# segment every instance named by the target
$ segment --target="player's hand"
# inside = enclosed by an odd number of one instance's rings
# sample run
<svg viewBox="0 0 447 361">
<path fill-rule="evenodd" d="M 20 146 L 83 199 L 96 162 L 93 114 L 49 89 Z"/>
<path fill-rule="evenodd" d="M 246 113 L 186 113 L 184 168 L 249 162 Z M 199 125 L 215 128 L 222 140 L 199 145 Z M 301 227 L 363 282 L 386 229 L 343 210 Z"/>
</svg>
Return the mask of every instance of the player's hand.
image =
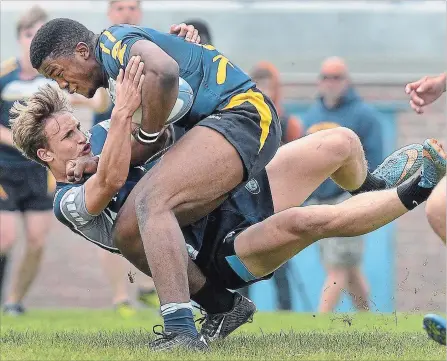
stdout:
<svg viewBox="0 0 447 361">
<path fill-rule="evenodd" d="M 144 73 L 143 75 L 144 64 L 141 60 L 141 56 L 133 56 L 129 61 L 124 72 L 121 68 L 116 81 L 116 97 L 114 110 L 126 112 L 127 116 L 131 117 L 141 104 L 142 91 L 142 87 L 144 80 Z"/>
<path fill-rule="evenodd" d="M 426 76 L 415 82 L 407 84 L 405 88 L 405 92 L 410 95 L 410 106 L 416 113 L 421 114 L 423 113 L 426 106 L 432 103 L 439 98 L 446 89 L 446 77 L 445 73 L 435 77 Z"/>
<path fill-rule="evenodd" d="M 201 43 L 200 42 L 200 36 L 197 29 L 196 30 L 194 26 L 183 23 L 178 25 L 177 24 L 173 24 L 170 29 L 170 34 L 176 34 L 177 36 L 185 38 L 186 41 L 189 42 L 197 44 Z"/>
<path fill-rule="evenodd" d="M 99 160 L 99 156 L 94 156 L 89 155 L 83 156 L 78 158 L 74 160 L 69 161 L 66 166 L 66 170 L 67 180 L 72 183 L 79 183 L 84 179 L 84 175 L 91 174 L 89 175 L 96 173 Z"/>
</svg>

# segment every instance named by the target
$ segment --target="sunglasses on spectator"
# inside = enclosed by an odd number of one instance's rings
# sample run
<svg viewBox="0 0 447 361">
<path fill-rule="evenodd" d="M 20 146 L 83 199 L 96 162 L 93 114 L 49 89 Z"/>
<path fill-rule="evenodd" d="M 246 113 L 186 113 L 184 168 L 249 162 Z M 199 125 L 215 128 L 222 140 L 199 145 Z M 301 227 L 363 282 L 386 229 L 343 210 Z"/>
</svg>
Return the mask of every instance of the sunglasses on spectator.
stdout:
<svg viewBox="0 0 447 361">
<path fill-rule="evenodd" d="M 320 74 L 320 78 L 323 80 L 341 80 L 345 79 L 345 76 L 343 75 L 332 75 L 324 74 Z"/>
</svg>

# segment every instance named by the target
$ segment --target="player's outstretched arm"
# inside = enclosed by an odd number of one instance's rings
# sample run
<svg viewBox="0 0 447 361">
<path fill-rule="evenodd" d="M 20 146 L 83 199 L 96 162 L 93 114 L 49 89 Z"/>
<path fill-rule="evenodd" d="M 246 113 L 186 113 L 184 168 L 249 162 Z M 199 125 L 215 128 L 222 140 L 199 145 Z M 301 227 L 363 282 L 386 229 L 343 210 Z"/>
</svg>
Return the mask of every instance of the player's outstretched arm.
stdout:
<svg viewBox="0 0 447 361">
<path fill-rule="evenodd" d="M 127 179 L 131 157 L 131 132 L 132 116 L 136 109 L 140 106 L 141 100 L 141 91 L 144 81 L 143 69 L 144 65 L 139 57 L 132 57 L 127 66 L 125 72 L 121 69 L 116 81 L 116 103 L 112 115 L 110 129 L 99 160 L 97 172 L 85 182 L 85 191 L 86 207 L 88 212 L 93 215 L 97 215 L 104 210 L 110 201 L 124 184 Z"/>
<path fill-rule="evenodd" d="M 178 64 L 157 45 L 147 40 L 137 40 L 130 50 L 130 56 L 140 56 L 144 66 L 144 73 L 145 77 L 142 89 L 142 116 L 141 129 L 149 134 L 156 134 L 162 130 L 173 108 L 178 96 L 179 72 Z"/>
</svg>

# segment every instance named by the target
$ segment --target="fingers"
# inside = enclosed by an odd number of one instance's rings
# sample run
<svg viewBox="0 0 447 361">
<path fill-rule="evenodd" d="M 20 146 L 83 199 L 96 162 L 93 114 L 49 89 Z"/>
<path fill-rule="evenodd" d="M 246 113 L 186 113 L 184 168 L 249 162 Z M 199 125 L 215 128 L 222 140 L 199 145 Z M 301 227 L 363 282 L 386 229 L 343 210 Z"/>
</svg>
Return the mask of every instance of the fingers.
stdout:
<svg viewBox="0 0 447 361">
<path fill-rule="evenodd" d="M 420 95 L 418 92 L 414 91 L 413 90 L 410 94 L 410 98 L 413 103 L 417 106 L 421 106 L 425 105 L 425 101 L 424 100 Z"/>
<path fill-rule="evenodd" d="M 428 78 L 429 77 L 425 76 L 417 81 L 407 84 L 405 88 L 405 92 L 408 94 L 409 94 L 413 91 L 419 91 L 419 89 L 421 86 L 423 84 L 427 82 Z"/>
<path fill-rule="evenodd" d="M 135 61 L 135 56 L 132 56 L 129 60 L 129 61 L 126 67 L 125 72 L 124 72 L 127 78 L 128 78 L 128 74 L 130 71 Z"/>
<path fill-rule="evenodd" d="M 201 42 L 201 38 L 199 34 L 197 37 L 196 44 L 200 44 Z"/>
<path fill-rule="evenodd" d="M 139 80 L 138 86 L 137 88 L 138 94 L 141 94 L 142 90 L 142 88 L 144 81 L 145 76 L 144 74 L 142 75 L 141 76 Z"/>
<path fill-rule="evenodd" d="M 196 30 L 195 29 L 192 25 L 188 25 L 187 27 L 186 25 L 186 31 L 185 40 L 189 42 L 193 42 L 193 40 L 194 34 Z"/>
<path fill-rule="evenodd" d="M 74 170 L 74 175 L 75 181 L 80 181 L 82 178 L 84 173 L 84 169 L 86 164 L 83 162 L 78 162 L 75 167 Z"/>
<path fill-rule="evenodd" d="M 134 81 L 134 80 L 140 64 L 141 58 L 140 56 L 134 56 L 136 57 L 132 57 L 131 61 L 126 68 L 125 74 L 130 81 Z"/>
<path fill-rule="evenodd" d="M 184 23 L 182 23 L 178 25 L 179 27 L 178 36 L 181 37 L 185 37 L 188 32 L 188 26 Z"/>
<path fill-rule="evenodd" d="M 133 80 L 134 82 L 135 87 L 137 87 L 139 84 L 141 80 L 142 75 L 143 77 L 144 64 L 143 62 L 139 62 L 137 71 Z"/>
<path fill-rule="evenodd" d="M 116 80 L 118 84 L 122 83 L 123 81 L 124 76 L 124 72 L 123 69 L 120 68 L 119 73 Z"/>
<path fill-rule="evenodd" d="M 191 37 L 191 42 L 196 44 L 200 42 L 200 39 L 199 34 L 197 29 L 194 29 L 192 39 Z M 199 38 L 199 42 L 198 40 Z"/>
<path fill-rule="evenodd" d="M 174 24 L 172 25 L 171 25 L 169 33 L 172 34 L 177 34 L 180 30 L 180 25 Z"/>
<path fill-rule="evenodd" d="M 424 108 L 423 107 L 418 105 L 412 100 L 410 100 L 410 106 L 416 113 L 421 114 L 424 112 Z"/>
<path fill-rule="evenodd" d="M 426 76 L 426 79 L 416 88 L 416 92 L 419 93 L 423 93 L 432 90 L 433 84 L 434 83 L 433 79 L 428 79 Z"/>
<path fill-rule="evenodd" d="M 66 168 L 66 172 L 67 180 L 70 182 L 75 182 L 75 177 L 74 172 L 75 174 L 76 161 L 72 160 L 71 160 L 67 162 Z"/>
</svg>

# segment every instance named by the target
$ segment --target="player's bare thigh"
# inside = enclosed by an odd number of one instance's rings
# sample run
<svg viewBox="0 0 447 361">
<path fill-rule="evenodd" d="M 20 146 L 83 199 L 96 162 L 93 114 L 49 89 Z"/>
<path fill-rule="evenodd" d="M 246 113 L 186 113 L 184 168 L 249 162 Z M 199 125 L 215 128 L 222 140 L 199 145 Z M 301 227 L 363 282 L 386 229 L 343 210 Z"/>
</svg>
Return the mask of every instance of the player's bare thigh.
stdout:
<svg viewBox="0 0 447 361">
<path fill-rule="evenodd" d="M 361 144 L 356 134 L 349 129 L 340 127 L 321 131 L 299 139 L 289 143 L 281 147 L 266 168 L 271 189 L 275 212 L 276 213 L 292 207 L 301 205 L 319 185 L 334 173 L 347 158 L 351 154 L 354 143 Z"/>
<path fill-rule="evenodd" d="M 426 212 L 429 223 L 441 239 L 446 243 L 446 178 L 445 176 L 435 188 L 427 201 L 426 208 Z"/>
<path fill-rule="evenodd" d="M 226 197 L 226 194 L 242 182 L 243 176 L 243 166 L 241 158 L 235 148 L 219 133 L 207 127 L 197 126 L 192 129 L 180 139 L 146 175 L 141 179 L 132 192 L 137 194 L 135 202 L 139 204 L 143 203 L 150 205 L 147 211 L 152 212 L 169 210 L 174 212 L 181 226 L 190 224 L 204 217 L 221 204 Z"/>
</svg>

